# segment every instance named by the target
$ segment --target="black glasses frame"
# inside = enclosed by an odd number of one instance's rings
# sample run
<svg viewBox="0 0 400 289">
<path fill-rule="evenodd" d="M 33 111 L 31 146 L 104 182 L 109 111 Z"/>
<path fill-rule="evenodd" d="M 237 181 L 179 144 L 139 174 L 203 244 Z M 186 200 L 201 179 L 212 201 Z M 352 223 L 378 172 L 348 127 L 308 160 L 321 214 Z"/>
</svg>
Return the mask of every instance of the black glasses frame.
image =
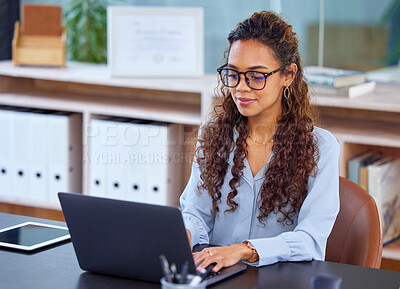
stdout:
<svg viewBox="0 0 400 289">
<path fill-rule="evenodd" d="M 266 81 L 268 77 L 274 74 L 287 67 L 287 65 L 283 65 L 283 66 L 273 71 L 268 73 L 264 73 L 259 71 L 252 71 L 240 72 L 234 69 L 228 68 L 225 65 L 218 68 L 217 71 L 219 74 L 221 81 L 226 87 L 233 88 L 239 85 L 241 79 L 240 75 L 243 74 L 245 78 L 245 81 L 248 87 L 254 90 L 260 90 L 264 89 L 266 85 Z M 253 72 L 259 73 L 264 75 L 264 84 L 262 88 L 257 88 L 257 89 L 250 86 L 250 81 L 248 76 L 247 78 L 247 73 L 255 73 Z M 230 70 L 235 72 L 239 75 L 237 83 L 234 86 L 230 85 L 230 86 L 225 84 L 223 79 L 222 72 L 224 70 Z"/>
</svg>

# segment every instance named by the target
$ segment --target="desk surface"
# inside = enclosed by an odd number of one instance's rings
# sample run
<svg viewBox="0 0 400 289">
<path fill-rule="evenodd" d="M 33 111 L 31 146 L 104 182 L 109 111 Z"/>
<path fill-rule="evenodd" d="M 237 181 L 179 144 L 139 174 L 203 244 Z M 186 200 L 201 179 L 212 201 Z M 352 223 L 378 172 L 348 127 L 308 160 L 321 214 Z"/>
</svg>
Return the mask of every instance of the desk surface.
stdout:
<svg viewBox="0 0 400 289">
<path fill-rule="evenodd" d="M 0 251 L 0 288 L 5 289 L 88 289 L 95 288 L 100 289 L 105 288 L 130 289 L 135 288 L 144 289 L 161 288 L 160 284 L 151 283 L 106 276 L 85 272 L 80 269 L 71 243 L 67 242 L 32 254 L 21 253 L 2 249 Z M 327 262 L 313 261 L 311 262 L 285 262 L 259 268 L 248 268 L 245 272 L 209 287 L 217 289 L 242 289 L 258 287 L 268 287 L 302 289 L 310 289 L 310 278 L 321 273 L 333 274 L 342 278 L 342 289 L 376 289 L 380 288 L 391 289 L 398 289 L 400 285 L 400 272 L 380 270 Z M 9 226 L 30 220 L 39 221 L 52 224 L 61 224 L 58 222 L 0 213 L 0 229 Z"/>
</svg>

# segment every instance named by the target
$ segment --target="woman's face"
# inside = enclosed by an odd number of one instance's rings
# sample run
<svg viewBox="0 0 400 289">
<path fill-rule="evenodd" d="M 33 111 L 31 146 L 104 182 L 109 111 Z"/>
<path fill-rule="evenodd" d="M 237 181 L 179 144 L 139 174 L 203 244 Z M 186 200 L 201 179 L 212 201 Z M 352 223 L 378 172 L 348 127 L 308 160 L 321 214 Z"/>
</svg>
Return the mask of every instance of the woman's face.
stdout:
<svg viewBox="0 0 400 289">
<path fill-rule="evenodd" d="M 288 85 L 287 81 L 281 72 L 277 72 L 267 78 L 265 87 L 261 90 L 254 90 L 247 86 L 244 75 L 240 74 L 240 83 L 235 87 L 230 89 L 232 97 L 239 111 L 243 116 L 250 117 L 269 117 L 281 114 L 281 99 L 284 85 Z M 252 40 L 238 41 L 233 42 L 230 48 L 228 60 L 228 67 L 236 70 L 240 72 L 253 71 L 257 71 L 265 73 L 271 72 L 281 67 L 281 65 L 275 57 L 273 51 L 267 46 L 259 42 Z"/>
</svg>

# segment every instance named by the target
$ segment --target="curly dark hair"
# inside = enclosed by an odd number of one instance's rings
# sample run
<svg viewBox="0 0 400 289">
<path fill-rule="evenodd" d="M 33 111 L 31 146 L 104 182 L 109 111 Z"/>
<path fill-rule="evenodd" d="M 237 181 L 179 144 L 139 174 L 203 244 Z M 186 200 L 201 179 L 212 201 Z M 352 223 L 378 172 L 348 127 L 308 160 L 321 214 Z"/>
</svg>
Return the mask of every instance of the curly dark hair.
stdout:
<svg viewBox="0 0 400 289">
<path fill-rule="evenodd" d="M 249 18 L 239 24 L 228 36 L 229 46 L 224 59 L 225 64 L 232 44 L 236 41 L 255 40 L 271 48 L 277 60 L 283 65 L 297 64 L 298 69 L 291 86 L 291 93 L 289 99 L 282 96 L 282 111 L 277 120 L 277 128 L 273 138 L 272 152 L 273 156 L 265 173 L 265 179 L 260 191 L 259 212 L 258 219 L 262 224 L 270 213 L 280 213 L 284 216 L 277 220 L 283 224 L 293 224 L 292 218 L 301 206 L 307 194 L 308 180 L 309 176 L 316 173 L 319 154 L 316 137 L 312 133 L 317 112 L 310 104 L 308 86 L 303 75 L 303 67 L 298 48 L 298 39 L 291 26 L 275 13 L 267 11 L 256 12 Z M 197 189 L 205 189 L 212 198 L 211 214 L 216 215 L 219 211 L 218 203 L 222 203 L 220 189 L 223 184 L 229 166 L 228 161 L 230 153 L 234 152 L 232 172 L 232 178 L 229 182 L 230 191 L 226 201 L 229 207 L 225 213 L 234 211 L 238 206 L 235 200 L 239 183 L 243 175 L 244 159 L 247 155 L 247 139 L 249 135 L 247 124 L 247 118 L 239 112 L 228 89 L 220 85 L 220 95 L 214 105 L 214 116 L 202 126 L 198 140 L 199 144 L 196 153 L 196 161 L 201 169 L 200 182 Z M 278 73 L 294 73 L 287 68 Z M 238 131 L 236 141 L 234 135 L 234 130 Z"/>
</svg>

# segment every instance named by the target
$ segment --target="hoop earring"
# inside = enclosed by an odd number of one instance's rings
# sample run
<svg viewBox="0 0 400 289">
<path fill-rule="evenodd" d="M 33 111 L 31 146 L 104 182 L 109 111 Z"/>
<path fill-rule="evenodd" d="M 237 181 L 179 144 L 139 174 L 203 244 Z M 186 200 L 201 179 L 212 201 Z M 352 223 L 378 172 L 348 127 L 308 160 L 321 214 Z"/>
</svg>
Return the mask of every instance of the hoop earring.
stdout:
<svg viewBox="0 0 400 289">
<path fill-rule="evenodd" d="M 286 100 L 288 100 L 290 97 L 290 90 L 289 86 L 286 86 L 284 89 L 283 94 Z"/>
</svg>

